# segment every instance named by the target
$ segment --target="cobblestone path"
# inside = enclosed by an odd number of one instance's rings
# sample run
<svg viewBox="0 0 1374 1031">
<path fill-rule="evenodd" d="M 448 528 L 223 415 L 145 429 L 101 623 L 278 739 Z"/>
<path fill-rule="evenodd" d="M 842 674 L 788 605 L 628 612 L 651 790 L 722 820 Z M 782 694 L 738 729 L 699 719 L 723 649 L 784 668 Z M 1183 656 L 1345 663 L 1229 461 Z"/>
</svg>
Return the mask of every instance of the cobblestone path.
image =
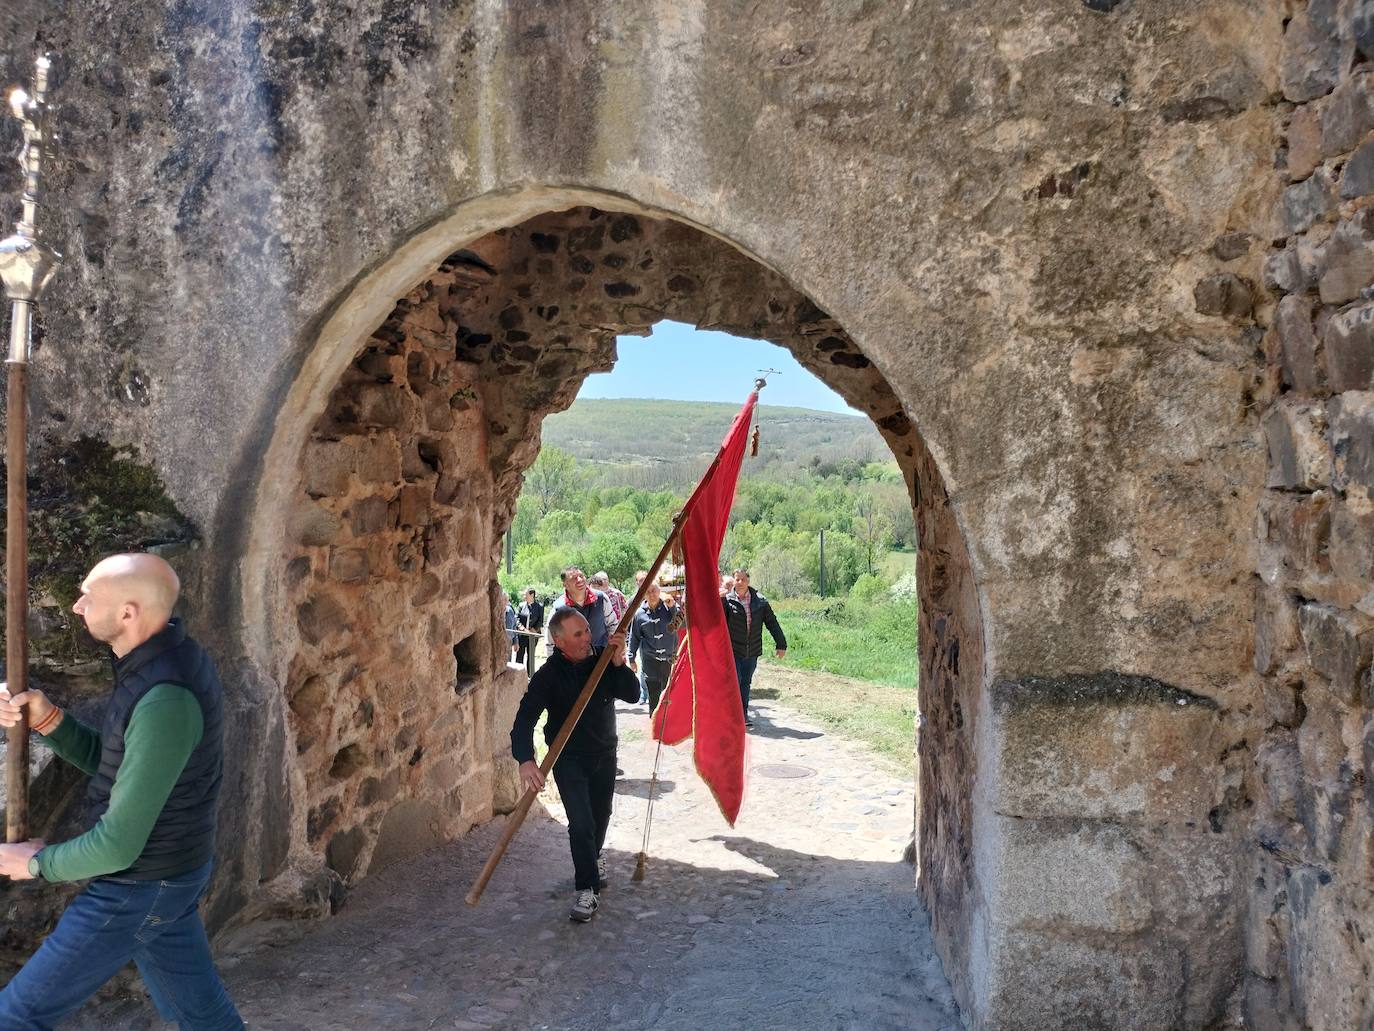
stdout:
<svg viewBox="0 0 1374 1031">
<path fill-rule="evenodd" d="M 222 945 L 219 958 L 231 991 L 251 1029 L 512 1029 L 696 1031 L 703 1028 L 794 1029 L 957 1029 L 960 1022 L 912 886 L 913 870 L 900 859 L 912 825 L 912 785 L 875 766 L 864 748 L 834 737 L 783 707 L 764 700 L 750 743 L 748 793 L 736 828 L 728 828 L 694 771 L 687 748 L 665 750 L 646 881 L 632 883 L 655 747 L 647 738 L 645 707 L 622 707 L 621 779 L 607 854 L 612 884 L 591 924 L 570 924 L 571 867 L 561 809 L 550 791 L 540 798 L 476 909 L 462 900 L 499 833 L 503 817 L 456 843 L 403 862 L 361 883 L 336 918 L 321 924 L 245 929 Z M 164 1027 L 145 1007 L 129 1003 L 85 1011 L 80 1028 Z"/>
</svg>

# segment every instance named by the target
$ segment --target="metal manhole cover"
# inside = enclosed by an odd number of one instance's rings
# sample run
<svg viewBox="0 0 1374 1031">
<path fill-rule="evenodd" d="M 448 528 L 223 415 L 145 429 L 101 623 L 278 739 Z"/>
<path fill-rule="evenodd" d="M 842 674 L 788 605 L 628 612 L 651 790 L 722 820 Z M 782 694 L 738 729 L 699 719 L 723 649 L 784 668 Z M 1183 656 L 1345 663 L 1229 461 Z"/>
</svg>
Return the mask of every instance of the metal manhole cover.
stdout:
<svg viewBox="0 0 1374 1031">
<path fill-rule="evenodd" d="M 778 779 L 795 779 L 804 778 L 816 775 L 816 770 L 798 765 L 771 764 L 754 767 L 754 772 L 761 776 Z"/>
</svg>

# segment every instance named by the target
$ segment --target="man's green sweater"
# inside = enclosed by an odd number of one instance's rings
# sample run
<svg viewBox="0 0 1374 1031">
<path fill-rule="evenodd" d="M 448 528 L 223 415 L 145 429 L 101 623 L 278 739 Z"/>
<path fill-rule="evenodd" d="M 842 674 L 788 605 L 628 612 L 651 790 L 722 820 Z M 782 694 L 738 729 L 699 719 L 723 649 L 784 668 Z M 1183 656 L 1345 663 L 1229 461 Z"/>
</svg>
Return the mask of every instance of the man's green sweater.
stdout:
<svg viewBox="0 0 1374 1031">
<path fill-rule="evenodd" d="M 125 734 L 125 751 L 112 787 L 108 809 L 93 828 L 70 841 L 45 846 L 38 855 L 43 878 L 51 882 L 74 881 L 117 873 L 132 865 L 144 849 L 153 828 L 187 762 L 203 735 L 203 713 L 193 693 L 178 684 L 162 683 L 152 688 L 133 708 Z M 92 776 L 98 770 L 101 752 L 100 732 L 65 713 L 59 725 L 46 739 L 57 755 Z"/>
</svg>

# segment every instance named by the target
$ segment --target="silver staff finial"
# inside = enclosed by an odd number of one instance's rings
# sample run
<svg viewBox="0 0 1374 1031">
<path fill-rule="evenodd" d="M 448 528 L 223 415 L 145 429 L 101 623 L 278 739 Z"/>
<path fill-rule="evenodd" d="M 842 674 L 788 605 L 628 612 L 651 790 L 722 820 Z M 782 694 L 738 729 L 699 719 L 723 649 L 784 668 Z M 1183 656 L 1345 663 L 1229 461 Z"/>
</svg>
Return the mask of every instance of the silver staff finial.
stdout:
<svg viewBox="0 0 1374 1031">
<path fill-rule="evenodd" d="M 19 87 L 11 92 L 8 99 L 11 112 L 22 124 L 24 143 L 18 159 L 24 178 L 21 216 L 14 235 L 0 241 L 0 276 L 6 296 L 14 306 L 8 361 L 23 364 L 29 360 L 31 306 L 38 301 L 60 264 L 61 256 L 41 240 L 37 224 L 43 158 L 48 140 L 47 126 L 49 78 L 52 62 L 48 54 L 37 60 L 32 94 Z"/>
</svg>

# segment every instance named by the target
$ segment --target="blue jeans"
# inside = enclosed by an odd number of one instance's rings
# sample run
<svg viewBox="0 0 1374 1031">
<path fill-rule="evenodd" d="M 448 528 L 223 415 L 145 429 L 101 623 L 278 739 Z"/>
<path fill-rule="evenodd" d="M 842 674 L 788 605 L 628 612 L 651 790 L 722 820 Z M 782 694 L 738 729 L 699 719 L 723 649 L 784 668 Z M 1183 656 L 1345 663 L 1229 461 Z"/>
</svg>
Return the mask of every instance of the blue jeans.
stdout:
<svg viewBox="0 0 1374 1031">
<path fill-rule="evenodd" d="M 747 720 L 751 684 L 758 662 L 758 657 L 750 658 L 743 658 L 737 655 L 734 658 L 744 713 Z"/>
<path fill-rule="evenodd" d="M 186 1031 L 240 1031 L 244 1026 L 215 969 L 197 906 L 210 878 L 212 863 L 165 881 L 144 881 L 109 877 L 96 879 L 68 906 L 54 930 L 0 994 L 0 1031 L 34 1031 L 51 1028 L 80 1007 L 106 981 L 131 960 L 135 962 L 161 1016 Z"/>
</svg>

